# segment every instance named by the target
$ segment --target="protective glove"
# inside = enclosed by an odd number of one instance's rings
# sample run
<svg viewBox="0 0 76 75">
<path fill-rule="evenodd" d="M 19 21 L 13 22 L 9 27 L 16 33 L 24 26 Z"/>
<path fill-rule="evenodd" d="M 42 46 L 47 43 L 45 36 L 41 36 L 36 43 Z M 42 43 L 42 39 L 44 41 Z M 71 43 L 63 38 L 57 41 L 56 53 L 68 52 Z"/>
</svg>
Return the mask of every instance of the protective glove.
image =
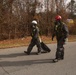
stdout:
<svg viewBox="0 0 76 75">
<path fill-rule="evenodd" d="M 53 33 L 52 38 L 52 42 L 55 35 Z"/>
<path fill-rule="evenodd" d="M 42 41 L 40 37 L 39 36 L 40 44 Z"/>
<path fill-rule="evenodd" d="M 63 39 L 65 40 L 65 44 L 67 44 L 68 40 L 68 38 Z"/>
<path fill-rule="evenodd" d="M 52 36 L 52 42 L 53 40 L 54 36 L 53 38 Z"/>
</svg>

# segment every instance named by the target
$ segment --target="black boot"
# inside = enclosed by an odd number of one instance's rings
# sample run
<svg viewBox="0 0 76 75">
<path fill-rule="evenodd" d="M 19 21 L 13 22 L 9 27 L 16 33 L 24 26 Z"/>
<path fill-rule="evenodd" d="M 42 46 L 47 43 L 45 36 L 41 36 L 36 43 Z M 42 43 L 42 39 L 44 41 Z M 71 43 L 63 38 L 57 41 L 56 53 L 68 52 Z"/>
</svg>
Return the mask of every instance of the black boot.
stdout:
<svg viewBox="0 0 76 75">
<path fill-rule="evenodd" d="M 26 53 L 28 55 L 30 55 L 30 53 L 26 51 L 23 52 Z"/>
<path fill-rule="evenodd" d="M 40 55 L 41 53 L 42 52 L 38 52 L 37 55 Z"/>
<path fill-rule="evenodd" d="M 64 60 L 64 57 L 62 55 L 61 60 Z"/>
<path fill-rule="evenodd" d="M 54 60 L 53 58 L 53 61 L 54 63 L 59 61 L 58 60 L 56 57 Z"/>
</svg>

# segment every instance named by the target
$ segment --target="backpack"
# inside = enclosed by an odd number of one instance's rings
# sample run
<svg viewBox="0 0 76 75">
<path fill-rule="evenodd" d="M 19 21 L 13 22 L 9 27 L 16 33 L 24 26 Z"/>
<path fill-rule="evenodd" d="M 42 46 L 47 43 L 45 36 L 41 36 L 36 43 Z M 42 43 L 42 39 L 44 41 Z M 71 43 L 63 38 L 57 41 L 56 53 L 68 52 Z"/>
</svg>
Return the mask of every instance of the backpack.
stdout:
<svg viewBox="0 0 76 75">
<path fill-rule="evenodd" d="M 58 35 L 62 36 L 63 30 L 63 23 L 60 24 L 56 25 L 55 25 L 54 29 L 56 33 L 56 35 Z"/>
</svg>

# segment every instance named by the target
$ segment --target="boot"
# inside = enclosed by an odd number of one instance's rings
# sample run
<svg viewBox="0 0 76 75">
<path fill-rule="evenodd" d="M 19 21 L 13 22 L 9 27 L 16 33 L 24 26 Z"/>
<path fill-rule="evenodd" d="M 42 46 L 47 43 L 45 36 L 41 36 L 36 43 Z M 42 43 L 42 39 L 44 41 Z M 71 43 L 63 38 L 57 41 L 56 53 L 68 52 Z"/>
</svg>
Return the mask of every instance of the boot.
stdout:
<svg viewBox="0 0 76 75">
<path fill-rule="evenodd" d="M 30 55 L 30 53 L 26 51 L 23 52 L 26 53 L 28 55 Z"/>
<path fill-rule="evenodd" d="M 53 61 L 54 63 L 59 61 L 58 60 L 56 57 L 54 60 L 53 58 Z"/>
<path fill-rule="evenodd" d="M 38 52 L 37 55 L 40 55 L 41 53 L 42 52 Z"/>
</svg>

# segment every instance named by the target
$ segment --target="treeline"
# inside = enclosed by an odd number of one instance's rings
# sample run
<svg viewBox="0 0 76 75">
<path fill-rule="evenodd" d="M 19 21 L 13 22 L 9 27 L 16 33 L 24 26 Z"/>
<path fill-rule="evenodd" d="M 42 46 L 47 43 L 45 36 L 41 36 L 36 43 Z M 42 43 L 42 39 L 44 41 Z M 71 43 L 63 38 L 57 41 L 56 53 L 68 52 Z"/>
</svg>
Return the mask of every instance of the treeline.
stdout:
<svg viewBox="0 0 76 75">
<path fill-rule="evenodd" d="M 51 35 L 51 34 L 53 30 L 54 19 L 57 14 L 61 15 L 63 19 L 63 21 L 66 21 L 66 19 L 71 18 L 73 18 L 73 14 L 76 10 L 76 5 L 74 1 L 72 0 L 73 2 L 68 3 L 68 5 L 66 5 L 66 1 L 64 0 L 0 0 L 0 40 L 11 39 L 20 38 L 30 35 L 31 25 L 30 27 L 30 22 L 34 19 L 36 19 L 38 21 L 38 25 L 40 29 L 42 35 L 47 35 L 45 36 Z M 76 27 L 75 25 L 76 25 L 76 22 L 74 26 Z"/>
</svg>

